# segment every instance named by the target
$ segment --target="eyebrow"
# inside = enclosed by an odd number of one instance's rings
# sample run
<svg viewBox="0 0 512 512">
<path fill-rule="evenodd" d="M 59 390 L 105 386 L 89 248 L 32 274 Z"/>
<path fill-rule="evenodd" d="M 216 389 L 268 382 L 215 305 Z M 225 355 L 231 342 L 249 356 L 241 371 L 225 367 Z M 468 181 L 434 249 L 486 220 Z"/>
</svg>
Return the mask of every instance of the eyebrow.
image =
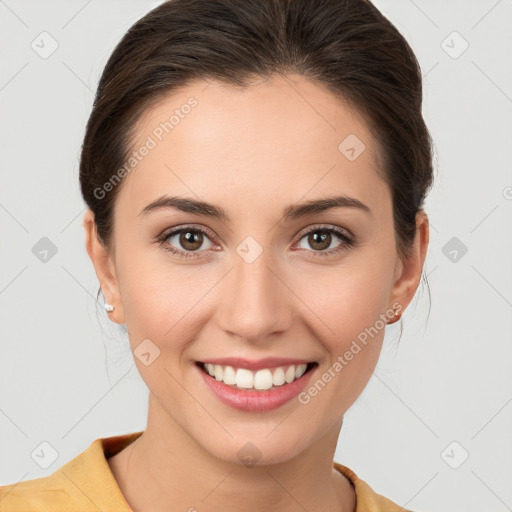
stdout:
<svg viewBox="0 0 512 512">
<path fill-rule="evenodd" d="M 164 209 L 176 209 L 188 213 L 202 215 L 223 221 L 227 223 L 231 222 L 229 216 L 223 208 L 209 203 L 193 199 L 178 197 L 164 195 L 144 207 L 138 215 L 144 216 L 152 212 Z M 282 216 L 284 220 L 292 220 L 302 218 L 306 216 L 320 213 L 335 208 L 354 208 L 363 211 L 372 215 L 371 209 L 359 200 L 355 198 L 344 195 L 323 198 L 296 204 L 290 205 L 283 210 Z"/>
</svg>

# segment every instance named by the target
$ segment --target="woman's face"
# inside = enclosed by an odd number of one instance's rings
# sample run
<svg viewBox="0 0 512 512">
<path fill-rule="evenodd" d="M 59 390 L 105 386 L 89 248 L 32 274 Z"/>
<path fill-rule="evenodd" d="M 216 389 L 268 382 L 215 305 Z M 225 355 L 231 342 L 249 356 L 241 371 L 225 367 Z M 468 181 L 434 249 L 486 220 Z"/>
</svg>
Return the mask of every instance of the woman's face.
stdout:
<svg viewBox="0 0 512 512">
<path fill-rule="evenodd" d="M 378 359 L 384 334 L 384 320 L 391 317 L 393 305 L 405 310 L 417 287 L 425 254 L 402 262 L 396 252 L 390 190 L 377 171 L 379 164 L 378 147 L 365 123 L 349 107 L 322 88 L 295 74 L 284 78 L 277 75 L 243 90 L 216 82 L 195 82 L 160 102 L 138 125 L 133 151 L 138 151 L 119 191 L 114 214 L 114 252 L 105 261 L 97 256 L 102 251 L 93 234 L 91 217 L 86 217 L 87 244 L 107 301 L 117 307 L 109 318 L 127 326 L 137 368 L 154 398 L 149 421 L 178 425 L 201 447 L 225 461 L 239 462 L 250 441 L 267 463 L 288 460 L 341 426 L 342 416 L 367 385 Z M 206 382 L 219 382 L 202 371 L 196 363 L 231 357 L 257 361 L 270 356 L 317 363 L 285 403 L 255 409 L 228 404 Z M 163 197 L 187 199 L 194 212 L 174 207 L 146 208 Z M 324 209 L 321 201 L 344 196 L 348 204 Z M 196 201 L 212 206 L 198 208 Z M 276 364 L 266 364 L 273 374 Z M 169 234 L 176 227 L 184 231 Z"/>
</svg>

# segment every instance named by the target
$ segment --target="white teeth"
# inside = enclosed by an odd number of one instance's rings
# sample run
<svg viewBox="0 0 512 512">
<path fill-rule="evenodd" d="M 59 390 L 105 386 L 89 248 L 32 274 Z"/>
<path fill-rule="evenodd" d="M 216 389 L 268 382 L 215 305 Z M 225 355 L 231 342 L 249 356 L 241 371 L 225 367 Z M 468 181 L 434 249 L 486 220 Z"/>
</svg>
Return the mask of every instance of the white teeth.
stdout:
<svg viewBox="0 0 512 512">
<path fill-rule="evenodd" d="M 279 367 L 273 370 L 269 369 L 262 369 L 255 372 L 244 368 L 240 368 L 236 369 L 231 366 L 224 366 L 205 363 L 205 367 L 208 374 L 217 380 L 222 381 L 226 384 L 243 389 L 267 390 L 282 385 L 286 383 L 290 383 L 299 378 L 306 372 L 307 364 L 292 365 L 287 367 Z"/>
<path fill-rule="evenodd" d="M 253 381 L 254 377 L 252 372 L 250 370 L 239 368 L 236 373 L 236 385 L 241 388 L 253 388 Z"/>
<path fill-rule="evenodd" d="M 287 383 L 291 383 L 295 378 L 295 368 L 292 364 L 286 371 L 285 374 L 285 379 Z"/>
<path fill-rule="evenodd" d="M 285 374 L 283 368 L 279 367 L 274 371 L 272 379 L 273 385 L 278 386 L 283 385 L 285 382 Z"/>
<path fill-rule="evenodd" d="M 224 371 L 223 380 L 225 384 L 234 385 L 236 384 L 236 373 L 233 368 L 233 367 L 229 366 L 225 366 Z"/>
<path fill-rule="evenodd" d="M 305 372 L 307 367 L 307 364 L 300 364 L 302 365 L 298 365 L 295 371 L 295 377 L 296 379 L 301 377 Z"/>
<path fill-rule="evenodd" d="M 263 390 L 270 389 L 273 384 L 271 371 L 268 369 L 264 369 L 257 371 L 254 377 L 254 388 L 258 390 Z"/>
</svg>

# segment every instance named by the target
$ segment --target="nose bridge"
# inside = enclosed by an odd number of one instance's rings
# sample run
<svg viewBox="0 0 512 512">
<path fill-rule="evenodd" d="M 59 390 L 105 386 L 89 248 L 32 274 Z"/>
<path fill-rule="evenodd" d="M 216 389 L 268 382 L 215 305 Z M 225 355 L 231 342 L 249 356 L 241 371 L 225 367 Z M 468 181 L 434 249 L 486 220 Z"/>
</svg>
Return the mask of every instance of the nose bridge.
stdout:
<svg viewBox="0 0 512 512">
<path fill-rule="evenodd" d="M 276 275 L 280 273 L 273 260 L 270 250 L 265 249 L 251 237 L 247 237 L 237 248 L 233 258 L 233 267 L 226 280 L 220 314 L 222 328 L 227 331 L 253 341 L 264 339 L 269 334 L 287 329 L 291 318 L 291 306 L 289 292 Z"/>
</svg>

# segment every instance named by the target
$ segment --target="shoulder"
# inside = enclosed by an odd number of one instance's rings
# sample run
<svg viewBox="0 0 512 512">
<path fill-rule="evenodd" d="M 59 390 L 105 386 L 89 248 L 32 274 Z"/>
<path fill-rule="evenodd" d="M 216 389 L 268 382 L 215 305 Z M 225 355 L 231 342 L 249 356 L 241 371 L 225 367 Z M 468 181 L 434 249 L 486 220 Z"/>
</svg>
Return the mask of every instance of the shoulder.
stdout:
<svg viewBox="0 0 512 512">
<path fill-rule="evenodd" d="M 37 512 L 41 511 L 52 512 L 62 511 L 65 507 L 76 506 L 76 501 L 73 497 L 70 487 L 71 482 L 64 477 L 64 472 L 60 470 L 49 476 L 20 482 L 8 485 L 0 486 L 0 511 L 5 512 Z"/>
<path fill-rule="evenodd" d="M 0 486 L 0 511 L 5 512 L 60 512 L 71 507 L 78 512 L 86 508 L 80 508 L 84 498 L 76 494 L 79 490 L 73 482 L 75 473 L 74 468 L 76 463 L 82 464 L 87 459 L 91 459 L 85 451 L 79 455 L 69 463 L 65 465 L 50 475 L 43 477 L 24 481 L 8 485 Z M 86 469 L 94 472 L 94 467 L 89 464 Z"/>
<path fill-rule="evenodd" d="M 45 477 L 29 480 L 7 485 L 0 486 L 0 512 L 86 512 L 101 510 L 108 510 L 114 505 L 117 512 L 129 512 L 129 507 L 119 489 L 107 461 L 107 457 L 118 451 L 135 439 L 140 433 L 96 439 L 88 448 L 53 473 Z"/>
<path fill-rule="evenodd" d="M 355 472 L 349 468 L 337 462 L 333 462 L 333 467 L 339 471 L 348 479 L 355 489 L 356 499 L 356 512 L 413 512 L 399 505 L 387 498 L 375 492 L 367 483 L 357 476 Z"/>
</svg>

